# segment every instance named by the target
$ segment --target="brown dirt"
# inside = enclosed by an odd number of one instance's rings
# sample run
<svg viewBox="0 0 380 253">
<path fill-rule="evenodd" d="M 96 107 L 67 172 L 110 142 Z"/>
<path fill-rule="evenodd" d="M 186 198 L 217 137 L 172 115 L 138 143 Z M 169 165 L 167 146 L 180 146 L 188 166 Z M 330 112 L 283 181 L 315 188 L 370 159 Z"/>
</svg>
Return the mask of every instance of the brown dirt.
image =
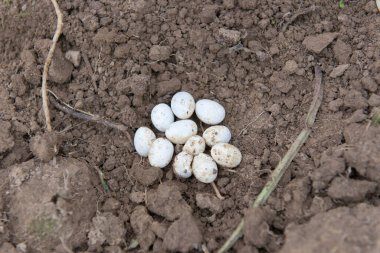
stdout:
<svg viewBox="0 0 380 253">
<path fill-rule="evenodd" d="M 136 239 L 141 245 L 131 251 L 155 252 L 200 250 L 202 244 L 215 253 L 244 215 L 252 228 L 244 230 L 245 238 L 239 241 L 230 252 L 317 252 L 352 252 L 378 252 L 375 241 L 379 233 L 375 214 L 378 210 L 380 182 L 380 128 L 370 119 L 380 105 L 380 17 L 374 1 L 347 1 L 344 9 L 338 9 L 338 1 L 325 0 L 307 1 L 274 0 L 260 1 L 245 0 L 191 1 L 168 0 L 106 1 L 59 1 L 64 17 L 64 28 L 49 74 L 49 86 L 65 103 L 129 126 L 131 135 L 139 126 L 151 125 L 149 114 L 155 104 L 168 101 L 176 90 L 190 91 L 196 99 L 209 98 L 217 100 L 225 106 L 227 114 L 224 124 L 232 129 L 232 143 L 240 148 L 244 158 L 235 172 L 221 169 L 216 183 L 225 199 L 220 201 L 214 197 L 212 187 L 198 182 L 193 178 L 184 181 L 175 178 L 170 165 L 160 172 L 152 168 L 133 151 L 126 134 L 91 123 L 80 121 L 51 108 L 52 124 L 60 142 L 57 158 L 45 164 L 40 160 L 49 160 L 56 140 L 44 135 L 44 118 L 41 110 L 40 83 L 43 65 L 56 25 L 55 11 L 49 1 L 29 1 L 9 0 L 0 2 L 0 132 L 0 252 L 67 252 L 67 248 L 76 252 L 122 252 Z M 313 94 L 313 67 L 320 63 L 324 72 L 325 95 L 313 132 L 263 209 L 247 210 L 267 180 L 271 172 L 301 129 Z M 282 28 L 292 15 L 311 6 L 316 5 L 316 10 L 295 19 L 283 33 Z M 108 188 L 100 182 L 98 170 L 102 171 Z M 70 179 L 68 192 L 63 191 L 68 175 Z M 63 238 L 49 232 L 60 230 Z"/>
</svg>

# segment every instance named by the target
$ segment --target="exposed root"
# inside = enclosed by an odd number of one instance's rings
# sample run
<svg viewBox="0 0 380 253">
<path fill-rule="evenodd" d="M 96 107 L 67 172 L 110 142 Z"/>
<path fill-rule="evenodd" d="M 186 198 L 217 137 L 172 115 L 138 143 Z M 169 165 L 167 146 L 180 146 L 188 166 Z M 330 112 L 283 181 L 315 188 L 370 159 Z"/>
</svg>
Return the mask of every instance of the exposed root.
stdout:
<svg viewBox="0 0 380 253">
<path fill-rule="evenodd" d="M 218 189 L 215 183 L 213 181 L 211 184 L 216 195 L 220 200 L 224 200 L 225 199 L 221 194 Z"/>
<path fill-rule="evenodd" d="M 49 105 L 47 89 L 47 79 L 48 75 L 49 67 L 51 63 L 58 40 L 62 32 L 63 20 L 63 16 L 61 12 L 58 4 L 56 0 L 51 0 L 51 1 L 54 6 L 57 17 L 57 25 L 55 33 L 53 38 L 53 42 L 48 53 L 44 66 L 42 80 L 42 86 L 41 90 L 42 96 L 42 104 L 45 117 L 45 119 L 47 131 L 52 132 L 50 113 L 49 109 Z"/>
</svg>

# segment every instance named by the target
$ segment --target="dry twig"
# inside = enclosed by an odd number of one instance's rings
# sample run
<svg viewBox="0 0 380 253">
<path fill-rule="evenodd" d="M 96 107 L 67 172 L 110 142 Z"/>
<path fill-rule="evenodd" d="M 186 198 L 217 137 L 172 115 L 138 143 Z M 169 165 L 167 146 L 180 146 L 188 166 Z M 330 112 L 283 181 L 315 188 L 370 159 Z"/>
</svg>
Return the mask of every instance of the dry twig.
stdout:
<svg viewBox="0 0 380 253">
<path fill-rule="evenodd" d="M 57 42 L 62 32 L 63 20 L 63 16 L 61 12 L 58 4 L 56 0 L 51 0 L 51 1 L 54 6 L 57 17 L 57 25 L 55 33 L 53 38 L 53 42 L 48 53 L 48 55 L 45 62 L 43 71 L 42 84 L 42 91 L 41 89 L 42 97 L 42 104 L 45 117 L 46 125 L 47 130 L 50 132 L 52 131 L 50 115 L 48 100 L 47 87 L 47 79 L 49 67 L 51 63 L 53 57 Z"/>
<path fill-rule="evenodd" d="M 211 184 L 218 199 L 219 198 L 220 200 L 224 200 L 225 199 L 221 194 L 216 185 L 213 181 Z"/>
<path fill-rule="evenodd" d="M 314 5 L 313 5 L 310 7 L 297 12 L 290 18 L 288 22 L 285 23 L 281 30 L 283 32 L 285 32 L 290 24 L 291 24 L 300 16 L 305 15 L 316 10 L 318 8 Z"/>
<path fill-rule="evenodd" d="M 76 118 L 101 124 L 107 127 L 113 128 L 125 133 L 131 145 L 133 144 L 132 139 L 130 135 L 127 130 L 128 130 L 128 127 L 124 125 L 119 123 L 115 123 L 109 120 L 103 118 L 97 115 L 94 115 L 90 113 L 77 109 L 63 102 L 59 99 L 57 95 L 50 90 L 48 90 L 50 100 L 53 105 L 58 109 Z"/>
<path fill-rule="evenodd" d="M 317 112 L 322 102 L 323 94 L 322 73 L 320 67 L 316 65 L 315 70 L 315 87 L 313 100 L 310 106 L 309 112 L 308 112 L 304 128 L 293 143 L 288 151 L 282 159 L 278 164 L 274 171 L 273 171 L 269 180 L 264 187 L 253 204 L 253 208 L 261 205 L 266 202 L 270 195 L 276 187 L 286 170 L 292 161 L 311 133 L 311 129 L 314 124 Z M 243 234 L 244 220 L 242 220 L 224 244 L 219 250 L 218 253 L 227 252 L 234 244 Z"/>
</svg>

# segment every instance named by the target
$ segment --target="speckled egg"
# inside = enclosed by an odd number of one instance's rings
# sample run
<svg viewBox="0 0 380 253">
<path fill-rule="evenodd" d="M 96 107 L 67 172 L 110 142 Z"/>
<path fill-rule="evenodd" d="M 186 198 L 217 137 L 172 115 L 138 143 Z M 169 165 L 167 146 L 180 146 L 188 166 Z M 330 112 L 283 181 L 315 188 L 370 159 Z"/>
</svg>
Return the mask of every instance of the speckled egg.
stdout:
<svg viewBox="0 0 380 253">
<path fill-rule="evenodd" d="M 174 115 L 171 109 L 167 104 L 162 103 L 157 105 L 152 109 L 151 116 L 151 120 L 153 124 L 159 131 L 164 132 L 165 132 L 174 121 Z"/>
<path fill-rule="evenodd" d="M 156 137 L 153 131 L 147 127 L 140 127 L 136 132 L 134 136 L 134 146 L 136 151 L 139 155 L 143 157 L 147 157 L 149 153 L 150 148 L 153 142 L 156 138 Z"/>
<path fill-rule="evenodd" d="M 182 178 L 187 178 L 191 177 L 192 173 L 191 165 L 193 158 L 194 157 L 186 152 L 181 152 L 175 157 L 174 161 L 173 166 L 174 173 L 178 176 Z"/>
<path fill-rule="evenodd" d="M 182 150 L 194 156 L 204 152 L 205 150 L 205 141 L 201 136 L 197 135 L 193 136 L 191 136 L 186 142 Z"/>
<path fill-rule="evenodd" d="M 148 157 L 150 165 L 154 167 L 164 168 L 165 167 L 169 164 L 173 156 L 174 152 L 174 147 L 172 143 L 168 140 L 164 138 L 157 138 L 152 144 L 149 151 Z"/>
<path fill-rule="evenodd" d="M 209 155 L 202 153 L 194 157 L 192 165 L 192 171 L 195 178 L 201 182 L 205 183 L 209 183 L 213 182 L 216 178 L 218 173 L 218 169 L 216 164 L 214 160 Z"/>
<path fill-rule="evenodd" d="M 216 125 L 218 126 L 212 126 L 206 129 L 203 134 L 203 137 L 207 145 L 211 147 L 218 143 L 228 143 L 231 139 L 231 134 L 230 130 L 226 127 L 221 125 Z"/>
<path fill-rule="evenodd" d="M 239 165 L 242 159 L 242 157 L 241 153 L 238 148 L 230 144 L 224 143 L 219 143 L 215 145 L 214 145 L 211 150 L 211 155 L 215 162 L 220 165 L 226 167 L 233 168 Z"/>
<path fill-rule="evenodd" d="M 181 91 L 183 92 L 179 92 L 174 95 L 171 101 L 171 108 L 175 116 L 179 118 L 180 119 L 187 119 L 191 117 L 195 109 L 195 101 L 192 95 L 187 92 Z"/>
<path fill-rule="evenodd" d="M 225 116 L 225 110 L 223 106 L 216 102 L 208 99 L 200 99 L 196 104 L 195 111 L 198 118 L 203 122 L 210 125 L 214 125 L 218 124 L 224 120 Z"/>
<path fill-rule="evenodd" d="M 172 142 L 175 144 L 185 144 L 186 141 L 192 136 L 197 134 L 197 126 L 195 122 L 191 120 L 178 120 L 180 121 L 173 122 L 165 132 L 165 136 Z"/>
</svg>

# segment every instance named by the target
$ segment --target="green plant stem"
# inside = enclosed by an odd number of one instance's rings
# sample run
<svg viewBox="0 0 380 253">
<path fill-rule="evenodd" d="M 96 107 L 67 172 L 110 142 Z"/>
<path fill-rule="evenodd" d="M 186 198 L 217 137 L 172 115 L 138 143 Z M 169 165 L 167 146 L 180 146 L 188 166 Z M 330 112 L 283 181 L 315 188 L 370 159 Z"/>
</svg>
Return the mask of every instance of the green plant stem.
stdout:
<svg viewBox="0 0 380 253">
<path fill-rule="evenodd" d="M 315 119 L 319 108 L 322 102 L 323 95 L 322 74 L 320 67 L 316 65 L 315 70 L 315 87 L 313 99 L 308 113 L 306 119 L 305 123 L 305 127 L 300 133 L 296 139 L 293 143 L 288 151 L 278 164 L 274 171 L 272 173 L 270 179 L 266 184 L 256 199 L 252 206 L 254 208 L 259 206 L 266 202 L 270 195 L 274 190 L 277 186 L 283 175 L 288 167 L 310 135 L 312 126 L 314 125 Z M 244 223 L 244 219 L 238 224 L 238 225 L 224 244 L 218 251 L 218 253 L 222 253 L 228 251 L 234 244 L 243 234 Z"/>
</svg>

